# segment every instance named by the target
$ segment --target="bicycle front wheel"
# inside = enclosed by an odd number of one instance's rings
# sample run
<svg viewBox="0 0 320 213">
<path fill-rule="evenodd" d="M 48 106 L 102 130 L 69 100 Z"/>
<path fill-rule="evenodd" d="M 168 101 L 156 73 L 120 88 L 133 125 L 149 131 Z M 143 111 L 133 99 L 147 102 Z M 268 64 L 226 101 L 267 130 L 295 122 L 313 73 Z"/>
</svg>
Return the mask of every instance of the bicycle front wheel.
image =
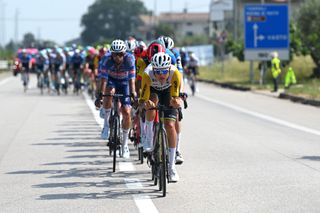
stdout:
<svg viewBox="0 0 320 213">
<path fill-rule="evenodd" d="M 119 119 L 116 115 L 114 118 L 114 121 L 112 122 L 113 126 L 112 125 L 113 131 L 112 129 L 113 134 L 112 137 L 112 141 L 111 145 L 113 149 L 113 172 L 115 172 L 116 168 L 116 160 L 117 152 L 116 154 L 118 147 L 118 132 L 121 130 L 119 129 L 120 125 Z"/>
<path fill-rule="evenodd" d="M 167 196 L 166 195 L 166 191 L 167 175 L 167 156 L 166 154 L 167 144 L 166 140 L 167 138 L 164 131 L 163 130 L 159 132 L 160 140 L 160 147 L 161 155 L 160 172 L 160 183 L 163 197 Z"/>
</svg>

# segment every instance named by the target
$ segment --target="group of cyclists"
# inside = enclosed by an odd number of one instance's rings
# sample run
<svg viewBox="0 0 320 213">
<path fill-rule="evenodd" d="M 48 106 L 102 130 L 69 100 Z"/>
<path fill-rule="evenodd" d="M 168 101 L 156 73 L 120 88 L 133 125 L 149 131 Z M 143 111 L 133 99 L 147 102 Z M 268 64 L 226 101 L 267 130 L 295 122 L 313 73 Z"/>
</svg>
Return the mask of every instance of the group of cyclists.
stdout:
<svg viewBox="0 0 320 213">
<path fill-rule="evenodd" d="M 101 134 L 101 139 L 108 140 L 110 131 L 109 120 L 112 108 L 112 95 L 116 93 L 124 95 L 120 98 L 122 121 L 122 152 L 124 158 L 130 158 L 130 153 L 128 145 L 129 137 L 129 131 L 132 125 L 132 116 L 139 116 L 141 145 L 145 153 L 151 152 L 153 148 L 153 127 L 156 114 L 155 108 L 158 103 L 165 106 L 164 115 L 164 124 L 168 139 L 169 151 L 168 161 L 169 181 L 174 182 L 179 181 L 179 176 L 175 165 L 184 163 L 181 151 L 181 127 L 182 101 L 186 99 L 184 84 L 184 78 L 191 75 L 195 76 L 198 72 L 198 61 L 194 54 L 188 54 L 184 48 L 175 48 L 173 39 L 167 36 L 161 36 L 147 45 L 143 41 L 130 37 L 126 40 L 115 39 L 110 45 L 95 47 L 88 47 L 81 49 L 75 46 L 62 48 L 46 49 L 40 50 L 34 57 L 38 77 L 42 72 L 46 78 L 47 87 L 59 93 L 60 89 L 64 84 L 71 83 L 75 92 L 80 91 L 84 84 L 95 97 L 95 106 L 100 109 L 100 115 L 104 120 L 104 125 Z M 31 57 L 23 48 L 19 56 L 23 72 L 29 72 L 32 67 Z M 132 104 L 137 113 L 132 114 Z"/>
<path fill-rule="evenodd" d="M 60 91 L 64 91 L 67 95 L 69 88 L 73 87 L 73 92 L 78 94 L 81 89 L 87 88 L 94 98 L 94 93 L 96 85 L 96 77 L 98 74 L 98 69 L 99 61 L 107 52 L 107 47 L 99 46 L 96 48 L 89 46 L 83 48 L 74 44 L 72 47 L 66 47 L 62 48 L 58 47 L 39 50 L 30 52 L 30 49 L 18 49 L 17 56 L 13 67 L 14 74 L 21 72 L 24 86 L 28 88 L 29 73 L 32 71 L 37 73 L 38 81 L 37 85 L 41 89 L 45 87 L 50 92 L 54 92 L 60 95 Z"/>
</svg>

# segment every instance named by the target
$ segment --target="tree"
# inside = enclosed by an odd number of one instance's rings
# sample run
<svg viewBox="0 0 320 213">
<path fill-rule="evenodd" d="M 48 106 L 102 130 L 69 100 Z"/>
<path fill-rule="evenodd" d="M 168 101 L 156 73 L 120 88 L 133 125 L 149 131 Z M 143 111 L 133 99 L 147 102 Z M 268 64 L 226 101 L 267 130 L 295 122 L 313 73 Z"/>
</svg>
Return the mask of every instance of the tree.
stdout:
<svg viewBox="0 0 320 213">
<path fill-rule="evenodd" d="M 314 71 L 314 75 L 316 76 L 320 76 L 320 24 L 319 26 L 320 20 L 320 1 L 316 0 L 308 0 L 310 1 L 305 1 L 305 3 L 301 6 L 297 19 L 299 24 L 301 37 L 303 45 L 306 47 L 310 54 L 317 67 Z"/>
<path fill-rule="evenodd" d="M 172 26 L 168 24 L 161 23 L 157 25 L 154 30 L 155 32 L 155 36 L 156 38 L 160 36 L 168 36 L 174 39 L 175 37 L 175 31 Z"/>
<path fill-rule="evenodd" d="M 16 43 L 12 40 L 10 40 L 10 41 L 5 47 L 6 50 L 10 51 L 14 51 L 16 46 Z"/>
<path fill-rule="evenodd" d="M 36 41 L 35 36 L 31 33 L 26 33 L 23 38 L 22 44 L 24 48 L 31 48 L 35 47 Z"/>
<path fill-rule="evenodd" d="M 141 22 L 139 18 L 139 15 L 147 13 L 147 10 L 142 2 L 138 0 L 96 0 L 89 8 L 87 13 L 82 16 L 81 25 L 85 28 L 81 35 L 82 41 L 86 44 L 92 44 L 96 42 L 100 42 L 107 39 L 111 39 L 120 38 L 124 39 L 133 34 L 134 30 L 139 26 Z"/>
</svg>

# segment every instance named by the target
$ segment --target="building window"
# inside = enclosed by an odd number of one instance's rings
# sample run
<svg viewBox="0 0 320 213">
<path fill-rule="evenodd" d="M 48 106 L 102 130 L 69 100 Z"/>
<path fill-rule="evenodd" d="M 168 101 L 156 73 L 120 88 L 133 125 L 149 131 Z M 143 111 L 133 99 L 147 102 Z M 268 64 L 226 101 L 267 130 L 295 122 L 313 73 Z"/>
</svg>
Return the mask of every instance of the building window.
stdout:
<svg viewBox="0 0 320 213">
<path fill-rule="evenodd" d="M 192 23 L 191 22 L 187 22 L 187 26 L 192 26 Z"/>
<path fill-rule="evenodd" d="M 188 31 L 187 33 L 186 31 L 186 35 L 189 36 L 193 36 L 193 32 Z"/>
</svg>

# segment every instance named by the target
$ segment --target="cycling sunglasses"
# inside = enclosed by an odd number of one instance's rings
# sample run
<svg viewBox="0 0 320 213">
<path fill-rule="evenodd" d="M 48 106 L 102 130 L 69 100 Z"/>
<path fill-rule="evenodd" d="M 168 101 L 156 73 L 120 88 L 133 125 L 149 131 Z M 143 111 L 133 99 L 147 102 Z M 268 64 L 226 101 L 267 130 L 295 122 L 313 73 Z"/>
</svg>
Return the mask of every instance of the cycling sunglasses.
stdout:
<svg viewBox="0 0 320 213">
<path fill-rule="evenodd" d="M 161 74 L 166 75 L 169 71 L 171 69 L 155 69 L 153 70 L 155 74 L 160 75 Z"/>
</svg>

